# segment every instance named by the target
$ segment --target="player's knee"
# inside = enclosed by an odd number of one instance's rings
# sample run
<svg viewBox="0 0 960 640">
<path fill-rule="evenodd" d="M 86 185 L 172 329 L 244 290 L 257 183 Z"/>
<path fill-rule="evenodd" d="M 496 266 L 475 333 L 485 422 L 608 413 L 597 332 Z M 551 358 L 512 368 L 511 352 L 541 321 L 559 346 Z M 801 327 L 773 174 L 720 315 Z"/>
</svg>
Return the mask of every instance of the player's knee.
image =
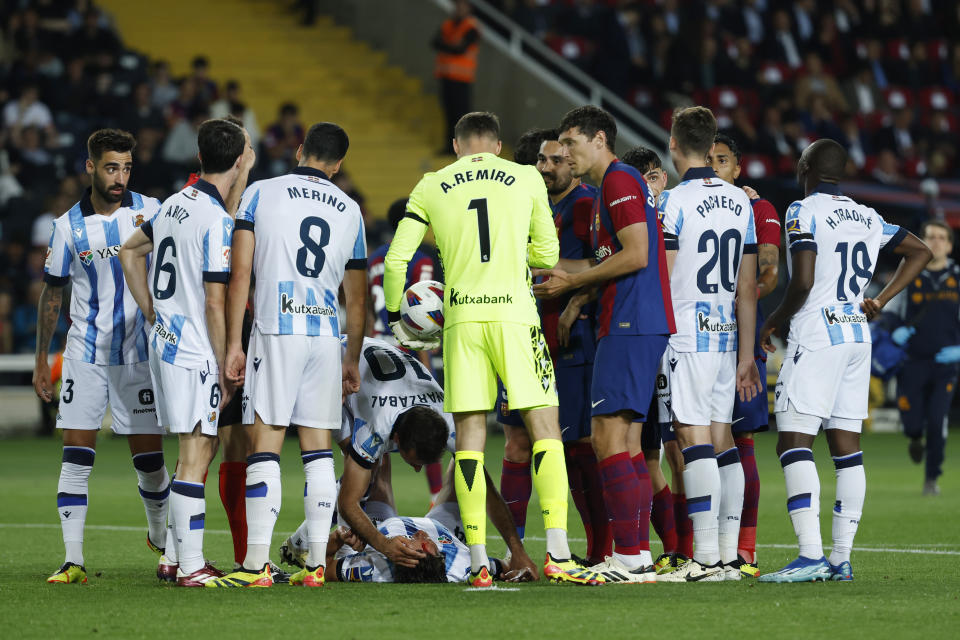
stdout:
<svg viewBox="0 0 960 640">
<path fill-rule="evenodd" d="M 532 444 L 528 436 L 524 432 L 521 436 L 517 430 L 513 430 L 513 434 L 505 441 L 504 450 L 504 457 L 511 462 L 520 463 L 529 463 L 532 457 Z"/>
</svg>

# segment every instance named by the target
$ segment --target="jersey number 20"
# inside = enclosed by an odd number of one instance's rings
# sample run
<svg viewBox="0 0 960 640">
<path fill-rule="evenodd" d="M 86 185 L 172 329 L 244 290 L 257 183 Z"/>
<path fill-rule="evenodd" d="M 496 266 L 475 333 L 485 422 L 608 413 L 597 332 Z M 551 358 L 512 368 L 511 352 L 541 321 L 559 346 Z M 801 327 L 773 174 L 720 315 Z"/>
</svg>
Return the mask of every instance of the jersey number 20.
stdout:
<svg viewBox="0 0 960 640">
<path fill-rule="evenodd" d="M 735 276 L 739 263 L 741 247 L 741 237 L 739 231 L 731 228 L 718 237 L 716 231 L 708 230 L 701 235 L 698 244 L 698 253 L 708 253 L 707 262 L 698 270 L 697 279 L 698 289 L 705 294 L 717 294 L 719 284 L 708 281 L 719 263 L 719 282 L 725 291 L 734 292 L 736 283 Z"/>
</svg>

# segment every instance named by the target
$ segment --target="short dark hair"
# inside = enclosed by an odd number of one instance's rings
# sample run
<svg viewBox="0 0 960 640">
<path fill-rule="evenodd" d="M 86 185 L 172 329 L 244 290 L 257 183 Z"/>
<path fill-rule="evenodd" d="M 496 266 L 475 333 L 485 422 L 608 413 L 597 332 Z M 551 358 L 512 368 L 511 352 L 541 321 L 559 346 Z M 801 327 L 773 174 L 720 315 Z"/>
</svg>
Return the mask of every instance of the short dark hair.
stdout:
<svg viewBox="0 0 960 640">
<path fill-rule="evenodd" d="M 496 140 L 500 141 L 500 122 L 498 116 L 491 112 L 471 112 L 462 116 L 455 125 L 454 133 L 454 137 L 459 140 L 465 140 L 471 137 L 477 136 L 482 137 L 490 137 Z"/>
<path fill-rule="evenodd" d="M 586 105 L 567 112 L 557 129 L 561 133 L 573 128 L 577 129 L 588 138 L 593 139 L 599 131 L 605 132 L 607 149 L 614 151 L 617 133 L 616 121 L 608 112 L 596 106 Z"/>
<path fill-rule="evenodd" d="M 955 244 L 955 232 L 951 226 L 940 220 L 927 220 L 921 225 L 920 232 L 921 239 L 925 236 L 926 232 L 929 227 L 934 227 L 942 229 L 947 232 L 949 241 L 953 244 Z"/>
<path fill-rule="evenodd" d="M 419 461 L 426 464 L 439 460 L 445 449 L 449 433 L 448 425 L 442 416 L 436 411 L 426 406 L 420 405 L 413 407 L 400 415 L 395 424 L 394 431 L 397 437 L 397 444 L 399 449 L 407 451 L 412 450 Z"/>
<path fill-rule="evenodd" d="M 638 146 L 629 150 L 621 156 L 620 160 L 625 163 L 633 167 L 644 174 L 651 170 L 662 168 L 662 162 L 658 154 L 651 149 L 643 146 Z"/>
<path fill-rule="evenodd" d="M 670 135 L 676 139 L 680 151 L 685 155 L 693 155 L 705 157 L 713 144 L 717 133 L 717 122 L 712 112 L 705 107 L 699 106 L 677 109 L 673 115 Z"/>
<path fill-rule="evenodd" d="M 222 118 L 222 119 L 235 125 L 242 128 L 243 126 L 243 121 L 238 117 L 232 114 L 228 114 Z"/>
<path fill-rule="evenodd" d="M 730 136 L 723 133 L 718 133 L 714 139 L 714 144 L 722 144 L 727 146 L 736 159 L 737 165 L 741 165 L 742 153 L 737 142 Z"/>
<path fill-rule="evenodd" d="M 554 129 L 533 128 L 523 133 L 516 143 L 514 153 L 514 161 L 519 164 L 524 165 L 532 165 L 536 164 L 540 148 L 543 142 L 549 140 L 557 140 L 558 132 Z"/>
<path fill-rule="evenodd" d="M 244 151 L 245 141 L 241 127 L 224 119 L 212 119 L 202 123 L 198 132 L 198 145 L 201 163 L 201 172 L 207 174 L 214 174 L 226 172 L 234 165 L 237 159 Z"/>
<path fill-rule="evenodd" d="M 349 145 L 349 139 L 344 129 L 335 123 L 321 122 L 311 126 L 306 135 L 303 144 L 303 156 L 326 162 L 337 162 L 345 158 Z"/>
<path fill-rule="evenodd" d="M 437 555 L 425 557 L 420 559 L 416 567 L 410 568 L 399 565 L 394 565 L 394 583 L 444 583 L 448 582 L 446 573 L 445 558 L 441 553 Z"/>
<path fill-rule="evenodd" d="M 199 55 L 194 57 L 191 63 L 191 67 L 194 69 L 201 68 L 209 68 L 209 61 L 204 55 Z"/>
<path fill-rule="evenodd" d="M 396 233 L 399 224 L 405 215 L 408 199 L 406 198 L 401 198 L 393 202 L 388 209 L 387 218 L 393 232 Z"/>
<path fill-rule="evenodd" d="M 95 131 L 89 137 L 87 141 L 87 148 L 90 159 L 94 161 L 98 161 L 104 153 L 112 151 L 121 153 L 132 152 L 136 145 L 136 140 L 132 134 L 126 131 L 118 129 L 107 128 Z"/>
</svg>

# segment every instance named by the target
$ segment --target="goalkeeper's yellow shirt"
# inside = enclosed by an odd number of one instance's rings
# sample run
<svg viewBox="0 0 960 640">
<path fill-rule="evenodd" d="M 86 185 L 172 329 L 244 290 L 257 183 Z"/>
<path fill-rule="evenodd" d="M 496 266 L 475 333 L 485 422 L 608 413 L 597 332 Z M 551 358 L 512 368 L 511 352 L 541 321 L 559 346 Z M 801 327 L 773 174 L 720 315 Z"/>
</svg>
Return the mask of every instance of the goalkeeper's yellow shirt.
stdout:
<svg viewBox="0 0 960 640">
<path fill-rule="evenodd" d="M 558 262 L 559 243 L 543 179 L 535 167 L 520 165 L 487 152 L 463 157 L 437 172 L 425 174 L 410 195 L 405 218 L 401 221 L 385 259 L 384 286 L 387 310 L 394 313 L 400 309 L 406 278 L 407 264 L 420 244 L 428 226 L 432 228 L 441 257 L 445 276 L 444 327 L 463 322 L 506 322 L 536 325 L 540 322 L 531 288 L 530 267 L 551 268 Z"/>
</svg>

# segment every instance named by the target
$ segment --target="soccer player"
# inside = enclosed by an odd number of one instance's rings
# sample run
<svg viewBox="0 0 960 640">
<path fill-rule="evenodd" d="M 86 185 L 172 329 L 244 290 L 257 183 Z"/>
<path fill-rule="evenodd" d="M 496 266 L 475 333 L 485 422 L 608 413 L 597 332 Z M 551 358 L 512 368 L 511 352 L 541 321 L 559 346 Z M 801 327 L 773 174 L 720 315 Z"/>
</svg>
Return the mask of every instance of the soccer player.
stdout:
<svg viewBox="0 0 960 640">
<path fill-rule="evenodd" d="M 402 345 L 418 349 L 436 346 L 440 340 L 415 340 L 401 322 L 399 311 L 407 265 L 429 225 L 433 230 L 445 269 L 444 337 L 445 409 L 454 414 L 456 429 L 455 479 L 456 491 L 471 553 L 471 585 L 484 588 L 492 585 L 485 543 L 486 483 L 482 481 L 487 412 L 495 405 L 498 375 L 502 379 L 513 406 L 519 409 L 532 440 L 534 464 L 533 483 L 538 491 L 548 542 L 543 574 L 554 580 L 584 583 L 597 580 L 572 560 L 566 533 L 567 481 L 557 415 L 557 397 L 552 367 L 530 289 L 529 267 L 552 267 L 558 259 L 559 245 L 543 181 L 535 169 L 500 159 L 499 119 L 492 113 L 474 112 L 464 115 L 456 125 L 454 147 L 458 160 L 437 172 L 426 174 L 410 195 L 406 217 L 402 220 L 387 256 L 384 283 L 386 304 L 394 334 Z"/>
<path fill-rule="evenodd" d="M 152 222 L 147 223 L 122 246 L 121 260 L 132 293 L 145 317 L 153 324 L 150 340 L 150 372 L 155 385 L 159 422 L 179 438 L 179 458 L 176 478 L 171 484 L 169 514 L 176 536 L 177 586 L 199 587 L 223 573 L 205 561 L 203 553 L 205 510 L 204 481 L 208 467 L 216 452 L 218 416 L 227 394 L 222 376 L 225 351 L 224 302 L 229 275 L 231 240 L 234 225 L 223 200 L 243 169 L 247 150 L 242 128 L 221 119 L 202 123 L 197 135 L 202 174 L 197 182 L 166 199 Z M 143 258 L 156 247 L 148 275 Z"/>
<path fill-rule="evenodd" d="M 568 149 L 573 176 L 587 176 L 600 187 L 592 209 L 590 233 L 596 265 L 578 273 L 570 273 L 560 268 L 534 272 L 550 278 L 533 289 L 538 296 L 549 298 L 578 288 L 599 286 L 598 335 L 591 385 L 592 442 L 599 465 L 606 508 L 615 544 L 613 555 L 590 569 L 599 573 L 606 583 L 648 583 L 657 581 L 649 546 L 650 511 L 652 495 L 649 474 L 639 445 L 642 420 L 648 419 L 658 369 L 669 335 L 675 331 L 663 237 L 657 220 L 655 202 L 638 170 L 617 160 L 613 152 L 617 130 L 613 117 L 598 107 L 584 106 L 566 113 L 559 127 L 559 142 Z M 630 441 L 636 441 L 636 450 L 631 452 Z"/>
<path fill-rule="evenodd" d="M 362 216 L 359 206 L 329 180 L 339 171 L 349 145 L 347 133 L 336 124 L 323 122 L 312 125 L 296 155 L 300 165 L 287 175 L 255 182 L 244 194 L 237 217 L 234 260 L 228 300 L 227 373 L 232 384 L 244 383 L 244 424 L 252 424 L 252 453 L 247 460 L 246 508 L 248 533 L 246 556 L 240 569 L 207 585 L 213 587 L 268 587 L 273 584 L 269 563 L 269 546 L 282 499 L 279 457 L 287 425 L 297 425 L 306 480 L 303 501 L 310 549 L 306 567 L 289 578 L 292 585 L 319 587 L 324 583 L 325 550 L 336 498 L 336 484 L 331 446 L 331 430 L 339 429 L 342 398 L 359 390 L 358 362 L 364 334 L 367 256 Z M 255 277 L 254 328 L 247 357 L 240 348 L 243 315 L 249 293 L 251 271 Z M 342 283 L 346 298 L 346 351 L 341 353 L 337 295 Z"/>
<path fill-rule="evenodd" d="M 869 320 L 877 316 L 888 301 L 921 273 L 933 254 L 917 237 L 898 226 L 887 224 L 877 212 L 841 194 L 837 184 L 844 174 L 848 156 L 842 145 L 830 139 L 821 139 L 806 147 L 798 163 L 797 177 L 806 197 L 791 204 L 786 213 L 787 252 L 790 278 L 784 298 L 763 325 L 760 337 L 766 351 L 772 352 L 771 334 L 786 339 L 787 345 L 775 393 L 776 420 L 779 433 L 777 448 L 786 481 L 787 507 L 799 544 L 799 557 L 779 571 L 759 576 L 761 582 L 808 582 L 822 580 L 853 581 L 850 553 L 862 513 L 866 484 L 860 441 L 862 420 L 867 417 L 871 353 Z M 820 484 L 811 448 L 821 425 L 825 431 L 836 472 L 836 499 L 833 511 L 833 546 L 829 560 L 824 558 L 820 530 Z M 904 257 L 897 270 L 875 299 L 864 298 L 881 248 Z"/>
<path fill-rule="evenodd" d="M 713 169 L 706 165 L 706 157 L 713 149 L 717 126 L 713 113 L 703 107 L 690 107 L 674 113 L 669 146 L 671 158 L 683 182 L 661 195 L 659 204 L 666 245 L 677 330 L 666 351 L 673 418 L 678 443 L 683 452 L 688 514 L 693 523 L 695 549 L 692 561 L 659 578 L 665 581 L 717 581 L 740 578 L 740 570 L 734 567 L 743 501 L 744 475 L 730 429 L 735 390 L 743 400 L 751 400 L 761 389 L 759 374 L 753 360 L 756 313 L 756 241 L 753 213 L 746 193 L 719 179 Z"/>
<path fill-rule="evenodd" d="M 937 481 L 942 472 L 946 435 L 947 414 L 954 394 L 960 358 L 960 268 L 951 258 L 954 242 L 954 231 L 942 221 L 931 220 L 924 223 L 921 229 L 921 236 L 932 252 L 933 258 L 919 276 L 891 301 L 888 316 L 895 328 L 892 333 L 892 339 L 906 350 L 906 358 L 897 380 L 898 405 L 906 436 L 910 438 L 909 453 L 914 463 L 920 463 L 926 456 L 923 495 L 939 496 L 940 491 Z"/>
<path fill-rule="evenodd" d="M 735 396 L 732 430 L 743 470 L 745 482 L 744 501 L 740 523 L 736 563 L 744 577 L 757 577 L 756 534 L 759 500 L 759 478 L 754 449 L 753 433 L 767 431 L 769 411 L 767 393 L 759 393 L 748 403 Z M 744 187 L 752 205 L 757 242 L 757 300 L 770 294 L 777 287 L 781 225 L 777 212 L 769 201 L 760 198 L 752 188 Z M 708 162 L 721 180 L 734 184 L 741 171 L 741 152 L 735 140 L 724 134 L 718 134 Z M 759 331 L 764 319 L 759 305 L 757 305 L 757 341 L 754 348 L 754 357 L 764 389 L 766 384 L 766 353 L 759 343 Z"/>
<path fill-rule="evenodd" d="M 88 137 L 86 169 L 92 183 L 78 203 L 55 220 L 44 267 L 44 286 L 39 300 L 35 367 L 32 380 L 36 393 L 45 403 L 52 400 L 51 376 L 47 352 L 60 314 L 64 287 L 73 282 L 70 312 L 71 324 L 64 353 L 57 426 L 63 430 L 63 454 L 57 492 L 57 504 L 65 549 L 65 562 L 47 581 L 53 583 L 86 583 L 83 550 L 83 536 L 88 504 L 88 481 L 95 460 L 96 437 L 109 402 L 112 413 L 112 431 L 127 437 L 148 522 L 147 545 L 162 554 L 169 482 L 162 451 L 162 428 L 157 425 L 153 387 L 147 362 L 147 339 L 144 320 L 126 283 L 117 254 L 123 242 L 158 211 L 159 201 L 127 190 L 136 140 L 128 132 L 102 128 Z"/>
</svg>

